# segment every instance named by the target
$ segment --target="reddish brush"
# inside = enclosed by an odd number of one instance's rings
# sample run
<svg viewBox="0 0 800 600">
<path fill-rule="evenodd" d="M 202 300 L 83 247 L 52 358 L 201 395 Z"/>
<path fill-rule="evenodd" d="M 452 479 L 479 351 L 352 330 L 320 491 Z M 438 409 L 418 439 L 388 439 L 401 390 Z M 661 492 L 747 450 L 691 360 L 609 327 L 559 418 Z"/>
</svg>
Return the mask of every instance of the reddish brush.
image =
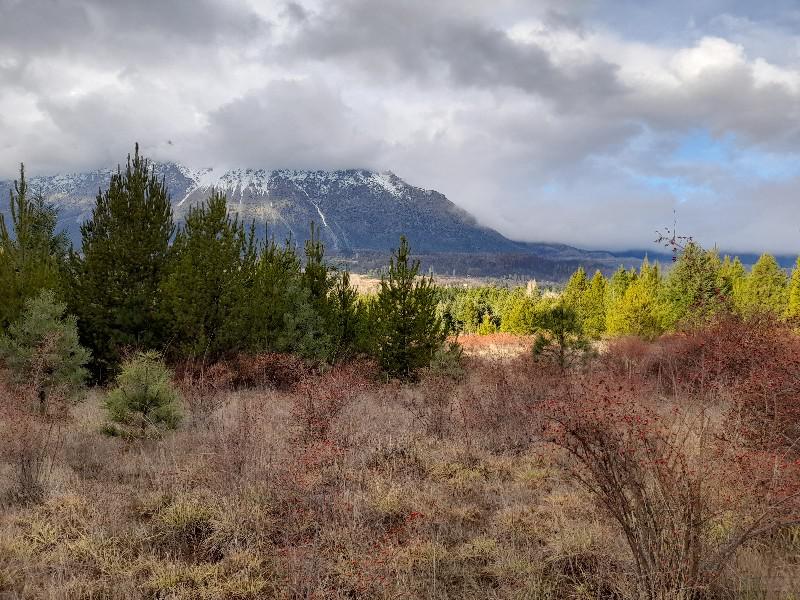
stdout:
<svg viewBox="0 0 800 600">
<path fill-rule="evenodd" d="M 326 440 L 331 426 L 336 417 L 369 385 L 369 380 L 366 376 L 364 365 L 356 363 L 337 367 L 320 376 L 307 376 L 294 386 L 295 391 L 292 408 L 292 414 L 299 427 L 299 440 L 306 444 L 314 441 Z"/>
<path fill-rule="evenodd" d="M 720 436 L 720 422 L 700 404 L 683 404 L 667 410 L 649 399 L 656 397 L 655 381 L 600 371 L 567 380 L 552 388 L 551 396 L 543 406 L 548 425 L 544 429 L 546 439 L 566 450 L 573 461 L 572 474 L 591 492 L 618 523 L 633 554 L 640 589 L 647 598 L 694 598 L 714 580 L 739 546 L 756 537 L 800 519 L 800 465 L 781 453 L 762 448 L 755 452 L 739 438 Z M 734 513 L 738 519 L 714 539 L 707 532 Z"/>
<path fill-rule="evenodd" d="M 175 378 L 182 397 L 187 404 L 193 418 L 200 423 L 207 424 L 208 419 L 223 402 L 226 393 L 232 389 L 236 374 L 226 363 L 220 362 L 209 365 L 205 365 L 187 361 L 179 365 L 175 371 Z"/>
<path fill-rule="evenodd" d="M 51 472 L 57 455 L 60 451 L 63 443 L 62 427 L 66 411 L 59 411 L 55 414 L 42 414 L 34 399 L 38 397 L 35 387 L 18 387 L 9 385 L 0 378 L 0 461 L 7 462 L 13 466 L 16 478 L 14 488 L 5 490 L 11 499 L 21 502 L 34 502 L 42 500 L 46 494 Z"/>
<path fill-rule="evenodd" d="M 241 354 L 229 363 L 235 374 L 234 383 L 240 387 L 249 387 L 272 388 L 282 390 L 289 389 L 301 381 L 312 372 L 312 368 L 302 359 L 295 355 L 279 353 L 266 353 L 257 355 Z"/>
<path fill-rule="evenodd" d="M 726 426 L 728 435 L 742 437 L 754 447 L 783 448 L 798 454 L 797 442 L 800 438 L 800 337 L 787 325 L 768 315 L 757 315 L 745 320 L 734 317 L 726 317 L 705 328 L 665 337 L 657 344 L 644 369 L 657 378 L 661 389 L 675 396 L 731 403 Z"/>
</svg>

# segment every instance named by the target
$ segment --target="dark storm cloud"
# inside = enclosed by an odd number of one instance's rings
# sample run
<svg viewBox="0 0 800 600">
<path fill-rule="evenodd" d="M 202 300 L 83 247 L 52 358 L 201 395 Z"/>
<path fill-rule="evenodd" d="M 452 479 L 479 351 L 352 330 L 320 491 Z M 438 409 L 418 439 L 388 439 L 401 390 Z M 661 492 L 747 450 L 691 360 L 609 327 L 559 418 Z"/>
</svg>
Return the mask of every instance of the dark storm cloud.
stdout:
<svg viewBox="0 0 800 600">
<path fill-rule="evenodd" d="M 378 78 L 397 76 L 424 80 L 428 84 L 443 75 L 453 84 L 491 89 L 505 86 L 540 95 L 564 105 L 579 104 L 595 98 L 607 98 L 623 92 L 624 88 L 617 79 L 615 65 L 593 58 L 571 65 L 555 65 L 546 50 L 534 44 L 514 41 L 504 31 L 487 25 L 475 18 L 462 17 L 448 10 L 448 5 L 422 2 L 377 3 L 370 0 L 347 0 L 343 2 L 326 4 L 322 12 L 311 17 L 287 50 L 288 57 L 304 56 L 323 61 L 339 58 L 353 63 Z"/>
<path fill-rule="evenodd" d="M 97 54 L 114 53 L 114 39 L 135 36 L 147 37 L 153 34 L 162 36 L 165 43 L 211 43 L 223 36 L 245 35 L 258 32 L 264 25 L 243 1 L 231 0 L 222 3 L 207 0 L 0 0 L 0 46 L 17 51 L 24 51 L 27 56 L 44 54 L 55 51 L 93 50 Z"/>
</svg>

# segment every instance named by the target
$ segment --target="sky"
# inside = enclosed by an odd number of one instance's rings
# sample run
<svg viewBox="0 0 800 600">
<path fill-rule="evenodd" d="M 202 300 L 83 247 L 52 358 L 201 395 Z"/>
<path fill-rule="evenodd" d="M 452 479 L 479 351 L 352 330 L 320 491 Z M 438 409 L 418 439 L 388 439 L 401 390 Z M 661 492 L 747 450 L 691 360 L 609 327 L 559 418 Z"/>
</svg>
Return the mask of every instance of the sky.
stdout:
<svg viewBox="0 0 800 600">
<path fill-rule="evenodd" d="M 486 224 L 515 239 L 567 243 L 586 248 L 618 250 L 651 247 L 656 232 L 677 222 L 679 231 L 706 245 L 739 252 L 800 253 L 800 0 L 594 0 L 137 0 L 0 0 L 0 178 L 13 178 L 21 161 L 32 174 L 54 174 L 114 166 L 125 158 L 136 140 L 153 159 L 179 161 L 192 166 L 317 169 L 363 168 L 393 172 L 415 186 L 439 190 Z"/>
</svg>

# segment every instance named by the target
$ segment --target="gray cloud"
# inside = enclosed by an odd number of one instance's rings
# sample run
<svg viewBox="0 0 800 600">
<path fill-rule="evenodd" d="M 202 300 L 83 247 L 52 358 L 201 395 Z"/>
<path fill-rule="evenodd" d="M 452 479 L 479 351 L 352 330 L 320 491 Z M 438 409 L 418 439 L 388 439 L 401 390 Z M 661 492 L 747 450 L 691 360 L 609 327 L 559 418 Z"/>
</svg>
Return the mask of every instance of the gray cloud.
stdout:
<svg viewBox="0 0 800 600">
<path fill-rule="evenodd" d="M 616 78 L 616 66 L 595 58 L 565 67 L 555 65 L 547 51 L 534 43 L 523 43 L 512 40 L 506 33 L 475 18 L 452 16 L 447 3 L 400 2 L 377 5 L 369 0 L 346 0 L 340 3 L 330 3 L 325 11 L 312 17 L 286 50 L 288 57 L 304 56 L 328 62 L 332 57 L 350 61 L 377 78 L 402 76 L 418 79 L 427 84 L 443 75 L 456 85 L 492 88 L 505 86 L 540 95 L 555 101 L 561 106 L 571 106 L 597 97 L 606 98 L 621 93 L 624 89 Z"/>
<path fill-rule="evenodd" d="M 589 247 L 645 247 L 677 208 L 683 227 L 703 241 L 746 250 L 798 251 L 796 192 L 800 170 L 790 166 L 800 153 L 800 14 L 793 0 L 758 3 L 741 0 L 655 2 L 569 0 L 229 0 L 124 1 L 120 0 L 0 0 L 0 177 L 13 176 L 20 160 L 35 174 L 116 165 L 137 139 L 153 158 L 185 161 L 197 166 L 391 169 L 414 184 L 442 191 L 486 223 L 515 238 L 566 242 Z"/>
<path fill-rule="evenodd" d="M 211 158 L 212 164 L 218 165 L 261 168 L 336 169 L 376 167 L 375 158 L 382 150 L 380 142 L 361 129 L 356 115 L 333 89 L 314 81 L 277 81 L 224 105 L 209 115 L 209 125 L 193 143 L 195 148 L 201 150 L 193 160 L 198 161 Z"/>
<path fill-rule="evenodd" d="M 230 0 L 222 3 L 211 0 L 142 0 L 134 2 L 121 0 L 1 0 L 0 5 L 0 46 L 13 51 L 23 51 L 27 56 L 45 54 L 55 51 L 71 52 L 92 50 L 100 57 L 114 53 L 120 45 L 116 43 L 127 38 L 138 38 L 143 42 L 153 36 L 163 36 L 162 44 L 212 44 L 223 36 L 255 34 L 262 30 L 263 24 L 242 0 Z"/>
</svg>

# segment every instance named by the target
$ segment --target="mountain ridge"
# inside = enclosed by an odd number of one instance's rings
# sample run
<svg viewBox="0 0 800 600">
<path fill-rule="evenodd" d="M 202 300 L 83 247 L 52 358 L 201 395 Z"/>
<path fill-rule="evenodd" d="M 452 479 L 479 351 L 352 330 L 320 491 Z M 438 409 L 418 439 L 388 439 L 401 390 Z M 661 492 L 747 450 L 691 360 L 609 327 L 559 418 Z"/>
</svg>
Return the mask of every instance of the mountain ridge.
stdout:
<svg viewBox="0 0 800 600">
<path fill-rule="evenodd" d="M 631 260 L 609 252 L 583 250 L 568 245 L 513 241 L 494 230 L 479 224 L 472 215 L 435 190 L 412 186 L 390 171 L 376 172 L 363 169 L 325 170 L 262 169 L 244 168 L 220 169 L 210 168 L 194 169 L 178 163 L 156 161 L 153 165 L 154 172 L 164 180 L 171 197 L 176 222 L 180 223 L 190 208 L 205 200 L 214 188 L 227 194 L 229 209 L 247 223 L 254 222 L 259 238 L 291 239 L 300 245 L 307 238 L 311 221 L 319 223 L 321 239 L 331 255 L 351 256 L 360 252 L 387 253 L 396 246 L 400 234 L 406 235 L 415 253 L 422 255 L 501 255 L 516 256 L 523 264 L 515 270 L 525 271 L 525 256 L 533 257 L 528 274 L 536 276 L 536 264 L 547 262 L 570 262 L 607 271 Z M 59 223 L 77 246 L 80 239 L 80 224 L 90 217 L 98 190 L 106 189 L 115 169 L 99 169 L 80 173 L 30 177 L 28 185 L 59 209 Z M 0 181 L 0 198 L 7 198 L 12 181 Z M 491 259 L 489 271 L 497 267 L 497 260 Z M 7 213 L 7 205 L 0 205 L 0 211 Z M 545 271 L 554 272 L 551 264 Z"/>
</svg>

